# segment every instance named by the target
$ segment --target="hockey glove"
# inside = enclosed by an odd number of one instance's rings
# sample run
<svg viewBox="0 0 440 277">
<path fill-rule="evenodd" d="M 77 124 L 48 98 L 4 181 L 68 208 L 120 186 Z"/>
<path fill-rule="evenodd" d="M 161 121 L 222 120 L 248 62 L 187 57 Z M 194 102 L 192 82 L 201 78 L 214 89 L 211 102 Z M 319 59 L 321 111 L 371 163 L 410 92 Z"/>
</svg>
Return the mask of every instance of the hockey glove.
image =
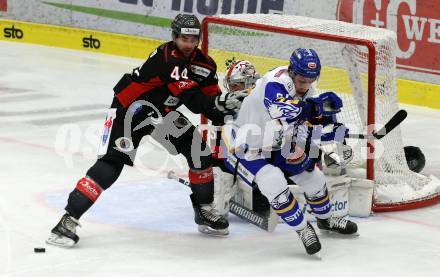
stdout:
<svg viewBox="0 0 440 277">
<path fill-rule="evenodd" d="M 335 169 L 341 166 L 344 167 L 353 159 L 353 151 L 351 147 L 351 146 L 344 144 L 339 144 L 334 150 L 324 154 L 324 162 L 328 168 Z"/>
<path fill-rule="evenodd" d="M 243 99 L 249 94 L 247 94 L 243 92 L 228 92 L 228 93 L 217 96 L 215 100 L 215 104 L 218 110 L 221 111 L 234 111 L 238 110 L 241 106 Z"/>
<path fill-rule="evenodd" d="M 329 91 L 322 94 L 316 97 L 314 97 L 306 99 L 307 103 L 311 103 L 314 105 L 314 109 L 312 109 L 312 117 L 323 116 L 330 116 L 340 112 L 341 107 L 342 108 L 343 104 L 341 98 L 338 96 L 333 92 Z"/>
</svg>

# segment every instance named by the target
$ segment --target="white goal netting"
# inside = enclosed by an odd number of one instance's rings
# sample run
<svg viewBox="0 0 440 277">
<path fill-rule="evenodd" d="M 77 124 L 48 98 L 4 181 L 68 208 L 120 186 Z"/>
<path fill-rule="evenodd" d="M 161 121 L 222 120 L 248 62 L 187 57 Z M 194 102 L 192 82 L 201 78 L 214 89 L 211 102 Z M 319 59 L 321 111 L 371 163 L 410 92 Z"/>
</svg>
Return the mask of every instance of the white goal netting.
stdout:
<svg viewBox="0 0 440 277">
<path fill-rule="evenodd" d="M 374 121 L 376 130 L 380 129 L 398 110 L 395 69 L 396 37 L 395 33 L 389 30 L 331 20 L 324 20 L 297 16 L 268 14 L 238 14 L 221 16 L 208 24 L 207 33 L 209 55 L 218 63 L 220 73 L 225 70 L 225 60 L 233 58 L 250 60 L 262 75 L 275 66 L 286 65 L 293 50 L 299 47 L 315 49 L 320 57 L 322 65 L 321 76 L 316 88 L 318 92 L 334 91 L 345 101 L 343 110 L 338 116 L 338 120 L 348 126 L 353 133 L 366 133 L 368 123 Z M 366 178 L 367 168 L 374 177 L 376 185 L 374 202 L 378 205 L 408 203 L 432 198 L 440 194 L 440 182 L 433 176 L 428 177 L 410 171 L 406 162 L 400 128 L 398 127 L 380 141 L 375 140 L 374 160 L 368 168 L 367 163 L 367 141 L 348 139 L 355 152 L 355 157 L 349 166 L 348 172 L 358 177 Z M 371 51 L 366 47 L 368 41 L 374 49 L 376 67 L 374 71 L 371 70 Z M 288 35 L 285 28 L 295 31 Z"/>
</svg>

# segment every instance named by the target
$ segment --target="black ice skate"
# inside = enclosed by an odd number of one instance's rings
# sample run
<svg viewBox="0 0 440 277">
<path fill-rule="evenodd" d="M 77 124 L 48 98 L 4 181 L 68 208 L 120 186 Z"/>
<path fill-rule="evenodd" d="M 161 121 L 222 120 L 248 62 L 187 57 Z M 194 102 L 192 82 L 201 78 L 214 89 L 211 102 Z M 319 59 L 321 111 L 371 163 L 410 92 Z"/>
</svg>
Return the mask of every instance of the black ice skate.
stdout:
<svg viewBox="0 0 440 277">
<path fill-rule="evenodd" d="M 198 223 L 198 228 L 199 232 L 210 235 L 219 236 L 225 236 L 229 234 L 228 228 L 229 224 L 227 220 L 222 216 L 220 215 L 218 211 L 213 208 L 213 204 L 209 204 L 201 205 L 193 203 L 193 206 L 195 214 L 195 221 L 197 225 Z"/>
<path fill-rule="evenodd" d="M 327 219 L 321 219 L 317 218 L 317 225 L 320 230 L 336 233 L 345 235 L 358 236 L 357 231 L 357 224 L 349 220 L 344 217 L 331 217 Z"/>
<path fill-rule="evenodd" d="M 63 215 L 63 216 L 59 222 L 51 231 L 51 235 L 46 241 L 46 243 L 62 247 L 71 247 L 79 241 L 79 237 L 76 234 L 76 227 L 81 226 L 77 220 L 67 213 Z"/>
<path fill-rule="evenodd" d="M 321 245 L 313 227 L 308 221 L 307 225 L 304 229 L 296 231 L 300 238 L 306 250 L 307 254 L 311 255 L 315 254 L 321 250 Z"/>
</svg>

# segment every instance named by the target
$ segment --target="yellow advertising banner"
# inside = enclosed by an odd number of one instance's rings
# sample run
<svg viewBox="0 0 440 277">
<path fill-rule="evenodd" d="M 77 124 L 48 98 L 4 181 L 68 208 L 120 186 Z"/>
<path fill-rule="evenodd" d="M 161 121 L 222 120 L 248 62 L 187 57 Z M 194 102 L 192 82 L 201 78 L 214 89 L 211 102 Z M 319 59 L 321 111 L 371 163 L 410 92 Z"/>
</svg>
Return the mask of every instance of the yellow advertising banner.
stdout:
<svg viewBox="0 0 440 277">
<path fill-rule="evenodd" d="M 0 19 L 0 27 L 1 33 L 0 40 L 44 45 L 85 51 L 144 59 L 157 47 L 165 41 L 133 36 L 60 26 L 31 23 L 19 21 Z M 398 102 L 417 105 L 440 109 L 440 85 L 426 83 L 401 79 L 397 80 Z M 210 49 L 210 55 L 218 62 L 219 72 L 225 71 L 224 60 L 233 56 L 239 59 L 248 59 L 260 62 L 254 62 L 260 72 L 264 72 L 276 66 L 286 63 L 282 60 L 263 57 L 256 57 L 248 54 L 232 53 L 220 50 Z M 323 75 L 329 69 L 323 68 Z"/>
</svg>

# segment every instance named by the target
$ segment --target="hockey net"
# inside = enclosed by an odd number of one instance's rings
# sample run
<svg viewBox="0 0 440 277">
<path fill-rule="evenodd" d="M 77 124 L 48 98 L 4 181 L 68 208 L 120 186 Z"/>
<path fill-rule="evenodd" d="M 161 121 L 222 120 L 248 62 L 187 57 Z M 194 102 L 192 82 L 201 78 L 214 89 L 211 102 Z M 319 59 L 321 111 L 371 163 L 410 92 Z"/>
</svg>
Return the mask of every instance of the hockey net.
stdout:
<svg viewBox="0 0 440 277">
<path fill-rule="evenodd" d="M 252 62 L 262 75 L 274 67 L 288 64 L 288 60 L 293 50 L 299 47 L 315 49 L 320 57 L 322 65 L 322 72 L 316 87 L 317 92 L 334 91 L 343 99 L 344 107 L 337 120 L 348 126 L 353 133 L 370 133 L 381 128 L 398 110 L 395 70 L 396 36 L 394 32 L 383 29 L 331 20 L 324 20 L 297 16 L 269 14 L 238 14 L 204 18 L 202 25 L 202 50 L 209 53 L 217 63 L 219 72 L 224 72 L 226 59 L 246 59 Z M 360 177 L 374 180 L 375 186 L 372 211 L 384 211 L 408 209 L 426 206 L 440 201 L 440 181 L 433 176 L 426 176 L 410 171 L 406 162 L 400 128 L 398 127 L 380 141 L 364 140 L 348 140 L 354 151 L 354 159 L 349 165 L 347 172 L 354 177 Z"/>
</svg>

